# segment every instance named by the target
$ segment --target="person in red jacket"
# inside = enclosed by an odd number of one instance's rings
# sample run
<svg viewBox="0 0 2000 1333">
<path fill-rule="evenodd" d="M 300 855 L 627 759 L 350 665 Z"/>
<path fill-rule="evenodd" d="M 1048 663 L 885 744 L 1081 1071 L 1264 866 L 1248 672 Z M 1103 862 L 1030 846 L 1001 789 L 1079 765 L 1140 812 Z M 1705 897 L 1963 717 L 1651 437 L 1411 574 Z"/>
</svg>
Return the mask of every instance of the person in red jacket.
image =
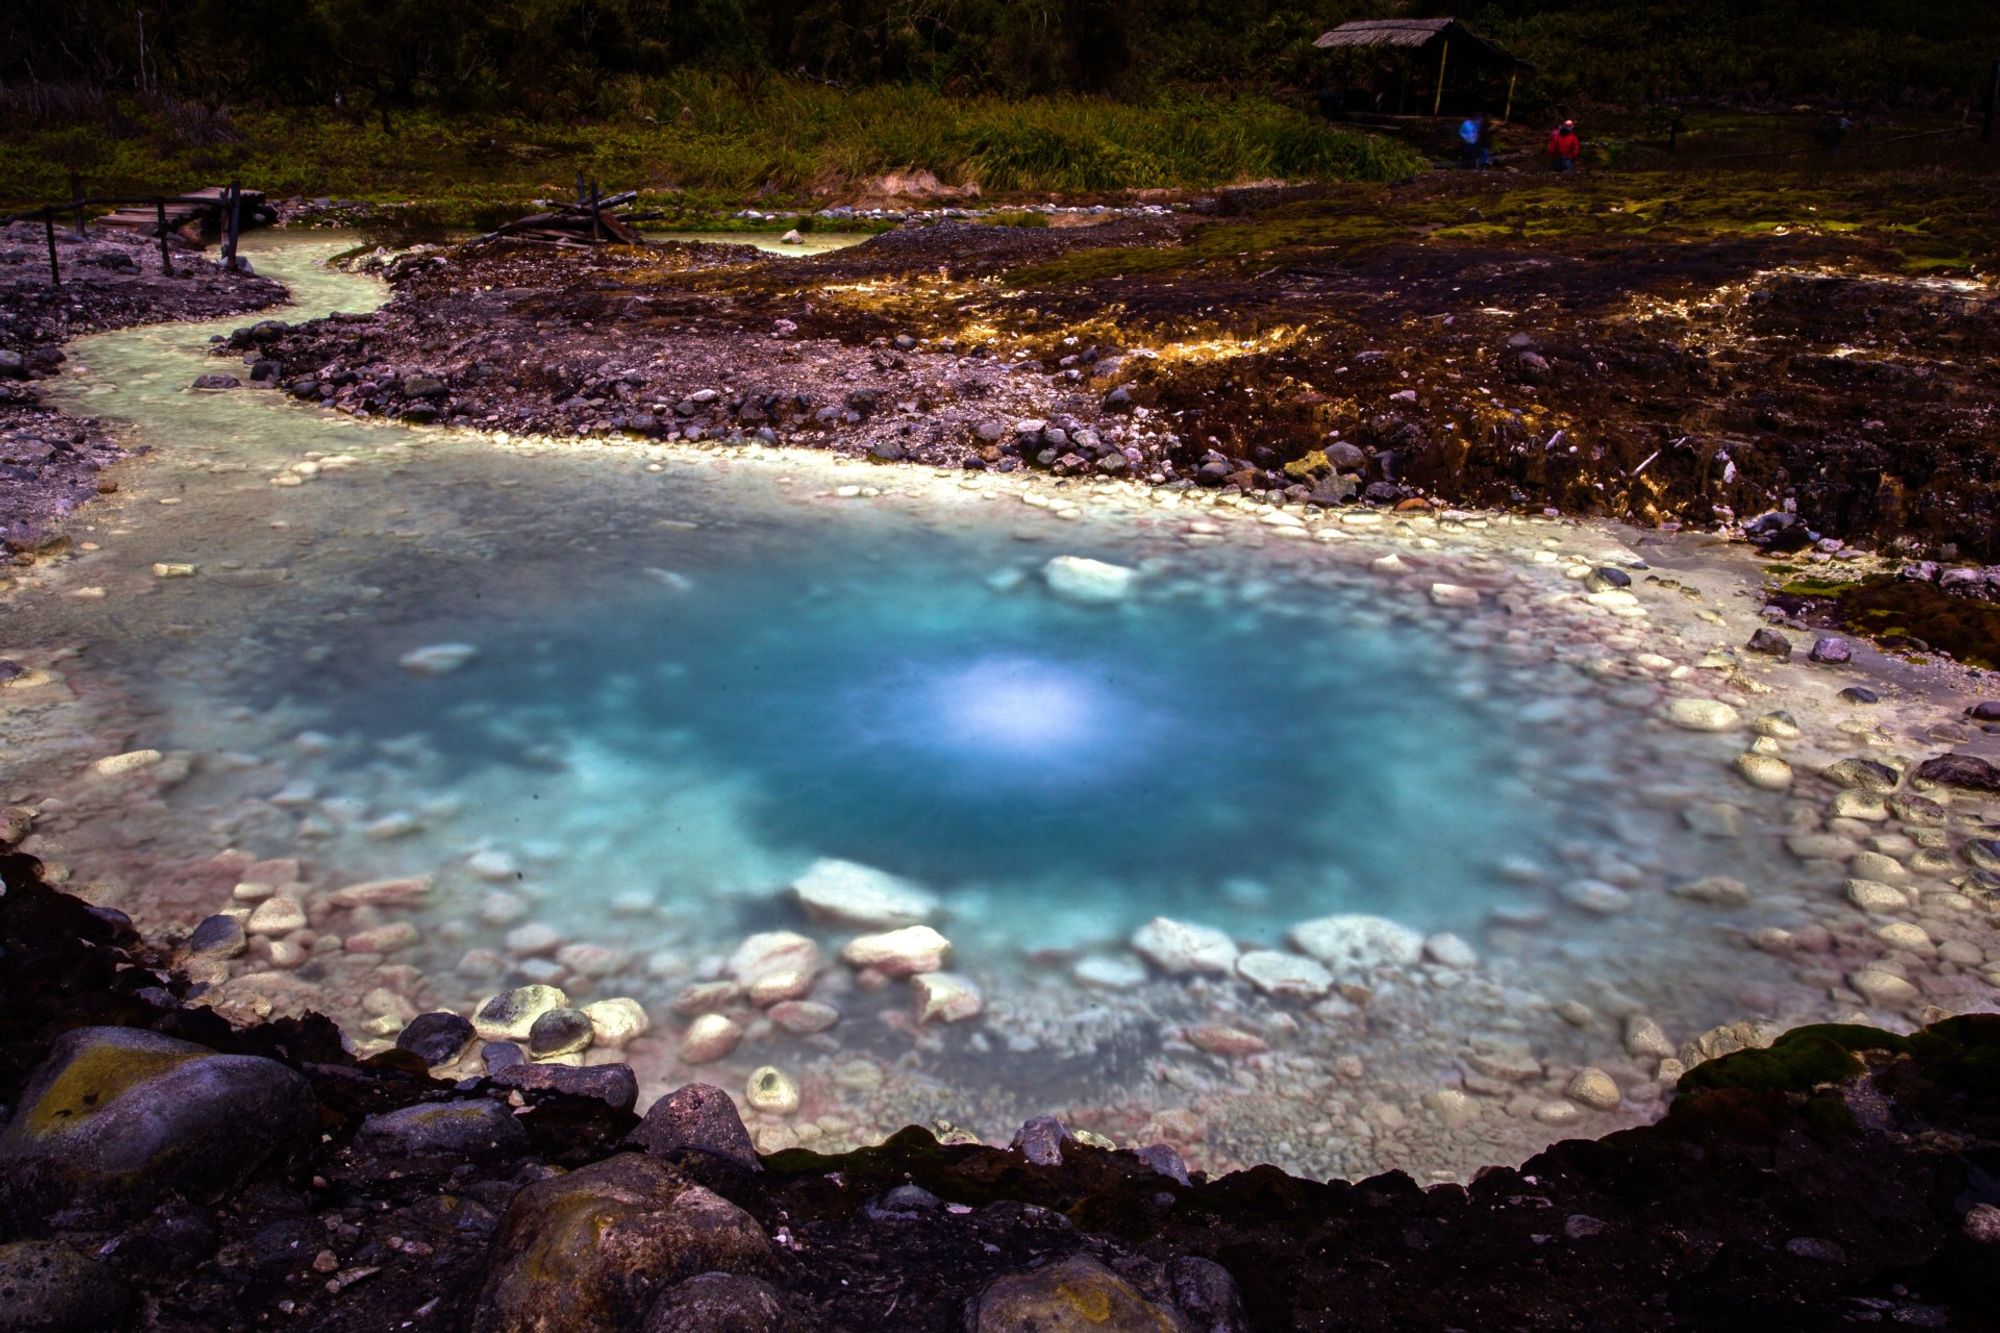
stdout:
<svg viewBox="0 0 2000 1333">
<path fill-rule="evenodd" d="M 1567 173 L 1574 169 L 1581 151 L 1580 140 L 1576 132 L 1574 121 L 1566 119 L 1552 133 L 1548 141 L 1547 152 L 1558 172 Z"/>
</svg>

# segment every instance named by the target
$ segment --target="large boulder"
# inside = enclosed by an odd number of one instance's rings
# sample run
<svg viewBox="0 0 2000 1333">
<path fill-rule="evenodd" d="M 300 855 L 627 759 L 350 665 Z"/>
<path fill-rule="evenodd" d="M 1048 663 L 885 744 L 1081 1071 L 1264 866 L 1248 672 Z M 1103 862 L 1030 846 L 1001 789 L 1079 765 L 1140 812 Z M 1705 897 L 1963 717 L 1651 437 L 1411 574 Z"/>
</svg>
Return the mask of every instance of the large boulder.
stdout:
<svg viewBox="0 0 2000 1333">
<path fill-rule="evenodd" d="M 1153 1303 L 1130 1284 L 1090 1256 L 1078 1254 L 1061 1261 L 993 1280 L 981 1293 L 966 1324 L 971 1333 L 1189 1333 L 1189 1326 L 1175 1310 Z"/>
<path fill-rule="evenodd" d="M 133 1291 L 119 1274 L 65 1244 L 42 1241 L 21 1241 L 0 1245 L 0 1333 L 117 1333 L 130 1327 L 136 1305 Z"/>
<path fill-rule="evenodd" d="M 740 1208 L 686 1179 L 675 1167 L 644 1154 L 625 1153 L 522 1189 L 507 1208 L 471 1326 L 485 1333 L 589 1333 L 638 1327 L 663 1291 L 689 1278 L 715 1271 L 750 1274 L 771 1268 L 770 1244 L 756 1221 Z"/>
<path fill-rule="evenodd" d="M 58 1211 L 125 1217 L 147 1209 L 169 1193 L 203 1201 L 221 1196 L 261 1173 L 280 1168 L 317 1142 L 319 1108 L 309 1083 L 293 1069 L 261 1057 L 219 1054 L 203 1046 L 139 1029 L 91 1026 L 62 1035 L 31 1077 L 0 1140 L 0 1212 L 24 1230 L 41 1227 Z"/>
</svg>

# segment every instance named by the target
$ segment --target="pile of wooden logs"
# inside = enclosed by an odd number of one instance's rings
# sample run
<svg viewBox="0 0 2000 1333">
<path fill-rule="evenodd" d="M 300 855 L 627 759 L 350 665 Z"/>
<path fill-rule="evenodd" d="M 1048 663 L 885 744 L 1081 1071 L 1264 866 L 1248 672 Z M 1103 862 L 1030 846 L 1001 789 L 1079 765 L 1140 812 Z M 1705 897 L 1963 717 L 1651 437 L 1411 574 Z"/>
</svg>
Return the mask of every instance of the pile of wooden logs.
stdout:
<svg viewBox="0 0 2000 1333">
<path fill-rule="evenodd" d="M 523 217 L 472 240 L 473 246 L 504 239 L 562 246 L 589 246 L 607 244 L 642 245 L 643 239 L 632 224 L 661 216 L 657 213 L 617 212 L 636 202 L 637 190 L 603 196 L 593 182 L 587 189 L 579 179 L 577 202 L 537 200 L 536 204 L 543 210 Z"/>
</svg>

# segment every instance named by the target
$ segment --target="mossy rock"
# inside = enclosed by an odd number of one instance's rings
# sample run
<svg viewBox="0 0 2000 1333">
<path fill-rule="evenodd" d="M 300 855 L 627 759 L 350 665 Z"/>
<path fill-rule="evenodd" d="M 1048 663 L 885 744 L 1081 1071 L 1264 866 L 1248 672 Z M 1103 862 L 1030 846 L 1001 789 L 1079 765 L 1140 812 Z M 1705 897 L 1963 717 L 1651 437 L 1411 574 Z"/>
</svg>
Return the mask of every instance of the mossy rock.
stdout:
<svg viewBox="0 0 2000 1333">
<path fill-rule="evenodd" d="M 1793 1029 L 1765 1049 L 1748 1049 L 1707 1061 L 1684 1074 L 1678 1083 L 1678 1094 L 1684 1098 L 1722 1089 L 1808 1093 L 1817 1087 L 1847 1079 L 1866 1068 L 1859 1052 L 1875 1050 L 1901 1055 L 1910 1049 L 1910 1039 L 1881 1030 L 1858 1025 L 1825 1024 Z"/>
<path fill-rule="evenodd" d="M 0 1211 L 27 1230 L 46 1226 L 57 1212 L 109 1219 L 136 1214 L 171 1193 L 202 1201 L 222 1196 L 261 1173 L 276 1170 L 308 1151 L 318 1138 L 318 1104 L 304 1077 L 273 1059 L 218 1053 L 200 1045 L 133 1028 L 93 1027 L 73 1030 L 58 1038 L 22 1093 L 16 1114 L 0 1137 Z"/>
<path fill-rule="evenodd" d="M 996 1279 L 982 1292 L 967 1326 L 975 1333 L 1175 1333 L 1188 1333 L 1188 1324 L 1176 1312 L 1153 1303 L 1122 1278 L 1091 1257 L 1079 1253 L 1057 1263 Z"/>
</svg>

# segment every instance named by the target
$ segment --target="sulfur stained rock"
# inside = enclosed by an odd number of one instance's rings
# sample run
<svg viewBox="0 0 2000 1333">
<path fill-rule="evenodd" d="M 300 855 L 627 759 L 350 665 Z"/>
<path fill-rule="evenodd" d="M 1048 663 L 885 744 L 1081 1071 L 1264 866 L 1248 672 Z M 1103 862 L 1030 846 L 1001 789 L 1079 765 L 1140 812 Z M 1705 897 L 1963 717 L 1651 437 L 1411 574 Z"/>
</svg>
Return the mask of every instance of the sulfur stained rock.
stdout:
<svg viewBox="0 0 2000 1333">
<path fill-rule="evenodd" d="M 981 1292 L 966 1323 L 970 1333 L 1189 1333 L 1191 1327 L 1174 1311 L 1150 1301 L 1133 1286 L 1090 1256 L 1078 1254 L 1046 1266 L 997 1278 Z"/>
<path fill-rule="evenodd" d="M 317 1101 L 304 1077 L 274 1061 L 252 1056 L 223 1055 L 199 1045 L 139 1029 L 89 1026 L 60 1036 L 23 1090 L 14 1116 L 0 1136 L 0 1212 L 26 1226 L 60 1210 L 122 1216 L 140 1212 L 169 1192 L 200 1200 L 217 1197 L 306 1150 L 318 1139 Z"/>
<path fill-rule="evenodd" d="M 663 1291 L 684 1280 L 711 1271 L 754 1273 L 771 1267 L 771 1249 L 762 1229 L 746 1212 L 704 1188 L 690 1183 L 679 1170 L 646 1154 L 624 1153 L 520 1190 L 506 1211 L 471 1326 L 485 1333 L 584 1333 L 637 1327 Z"/>
</svg>

